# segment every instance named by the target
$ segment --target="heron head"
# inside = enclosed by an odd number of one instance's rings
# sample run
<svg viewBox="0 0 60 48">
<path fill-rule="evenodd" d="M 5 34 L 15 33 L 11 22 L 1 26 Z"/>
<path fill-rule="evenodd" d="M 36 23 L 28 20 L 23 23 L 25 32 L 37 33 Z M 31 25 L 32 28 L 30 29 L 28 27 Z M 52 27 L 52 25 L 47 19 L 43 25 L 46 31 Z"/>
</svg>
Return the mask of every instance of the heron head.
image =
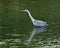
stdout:
<svg viewBox="0 0 60 48">
<path fill-rule="evenodd" d="M 25 10 L 21 10 L 21 11 L 28 12 L 28 10 L 26 8 Z"/>
</svg>

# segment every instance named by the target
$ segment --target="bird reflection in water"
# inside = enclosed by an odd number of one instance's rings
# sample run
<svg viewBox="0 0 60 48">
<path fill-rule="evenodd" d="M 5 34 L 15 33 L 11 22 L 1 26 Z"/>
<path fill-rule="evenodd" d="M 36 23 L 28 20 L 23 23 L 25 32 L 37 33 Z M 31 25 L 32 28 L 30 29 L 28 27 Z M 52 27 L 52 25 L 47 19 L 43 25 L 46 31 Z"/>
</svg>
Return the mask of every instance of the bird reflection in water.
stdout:
<svg viewBox="0 0 60 48">
<path fill-rule="evenodd" d="M 47 27 L 34 27 L 30 36 L 25 44 L 25 45 L 29 45 L 31 43 L 32 39 L 34 36 L 35 35 L 39 33 L 43 32 L 47 30 Z"/>
</svg>

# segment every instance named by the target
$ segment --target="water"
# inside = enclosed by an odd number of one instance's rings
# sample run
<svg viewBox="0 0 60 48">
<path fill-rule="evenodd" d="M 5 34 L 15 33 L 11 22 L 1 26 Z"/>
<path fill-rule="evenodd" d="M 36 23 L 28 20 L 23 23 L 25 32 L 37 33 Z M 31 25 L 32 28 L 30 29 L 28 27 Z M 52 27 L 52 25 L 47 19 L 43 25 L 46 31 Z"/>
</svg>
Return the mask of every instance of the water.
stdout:
<svg viewBox="0 0 60 48">
<path fill-rule="evenodd" d="M 16 48 L 25 46 L 32 46 L 34 44 L 31 45 L 31 43 L 35 35 L 36 35 L 47 30 L 47 27 L 43 27 L 39 28 L 34 27 L 31 32 L 30 30 L 28 35 L 25 35 L 28 33 L 22 34 L 24 33 L 18 34 L 20 33 L 13 33 L 17 31 L 16 30 L 12 30 L 15 31 L 11 33 L 7 33 L 5 32 L 4 34 L 0 34 L 0 44 L 1 48 L 3 45 L 8 47 L 9 46 L 10 47 L 18 46 Z M 1 26 L 1 28 L 2 28 L 2 27 Z M 8 45 L 8 46 L 7 46 L 7 45 Z"/>
<path fill-rule="evenodd" d="M 32 40 L 34 36 L 34 35 L 47 30 L 47 27 L 45 27 L 35 28 L 37 27 L 33 28 L 32 34 L 30 36 L 27 43 L 24 44 L 29 45 Z"/>
<path fill-rule="evenodd" d="M 42 0 L 22 0 L 24 1 L 16 0 L 0 0 L 0 48 L 60 48 L 60 2 L 59 4 L 60 1 L 58 0 L 49 0 L 51 1 L 45 0 L 46 1 Z M 19 10 L 26 9 L 27 7 L 28 11 L 29 9 L 32 15 L 35 19 L 42 20 L 47 22 L 49 26 L 48 27 L 36 28 L 34 27 L 27 13 L 22 12 Z"/>
</svg>

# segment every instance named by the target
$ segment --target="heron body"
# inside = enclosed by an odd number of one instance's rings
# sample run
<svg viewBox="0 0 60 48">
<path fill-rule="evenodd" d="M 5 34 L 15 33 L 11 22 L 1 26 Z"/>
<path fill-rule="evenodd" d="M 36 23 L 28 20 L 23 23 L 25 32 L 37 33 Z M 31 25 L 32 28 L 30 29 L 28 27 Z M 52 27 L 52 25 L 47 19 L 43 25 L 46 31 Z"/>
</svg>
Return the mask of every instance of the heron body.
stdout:
<svg viewBox="0 0 60 48">
<path fill-rule="evenodd" d="M 33 22 L 34 26 L 47 26 L 49 25 L 45 22 L 40 20 L 34 20 Z"/>
<path fill-rule="evenodd" d="M 30 11 L 26 9 L 21 11 L 27 12 L 34 26 L 41 26 L 39 27 L 44 26 L 48 26 L 47 22 L 41 21 L 42 20 L 37 20 L 32 17 L 30 12 L 28 12 Z"/>
</svg>

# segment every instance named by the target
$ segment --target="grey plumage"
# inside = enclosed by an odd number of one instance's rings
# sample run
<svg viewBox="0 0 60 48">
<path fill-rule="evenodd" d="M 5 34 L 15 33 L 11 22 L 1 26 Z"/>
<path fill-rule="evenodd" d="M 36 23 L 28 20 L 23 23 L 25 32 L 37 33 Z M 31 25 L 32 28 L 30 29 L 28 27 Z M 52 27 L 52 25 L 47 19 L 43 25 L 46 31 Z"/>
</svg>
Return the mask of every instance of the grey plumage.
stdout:
<svg viewBox="0 0 60 48">
<path fill-rule="evenodd" d="M 47 22 L 41 21 L 42 20 L 37 20 L 32 17 L 30 12 L 28 12 L 30 11 L 26 9 L 21 11 L 27 12 L 34 26 L 41 26 L 39 27 L 44 26 L 48 26 Z"/>
</svg>

